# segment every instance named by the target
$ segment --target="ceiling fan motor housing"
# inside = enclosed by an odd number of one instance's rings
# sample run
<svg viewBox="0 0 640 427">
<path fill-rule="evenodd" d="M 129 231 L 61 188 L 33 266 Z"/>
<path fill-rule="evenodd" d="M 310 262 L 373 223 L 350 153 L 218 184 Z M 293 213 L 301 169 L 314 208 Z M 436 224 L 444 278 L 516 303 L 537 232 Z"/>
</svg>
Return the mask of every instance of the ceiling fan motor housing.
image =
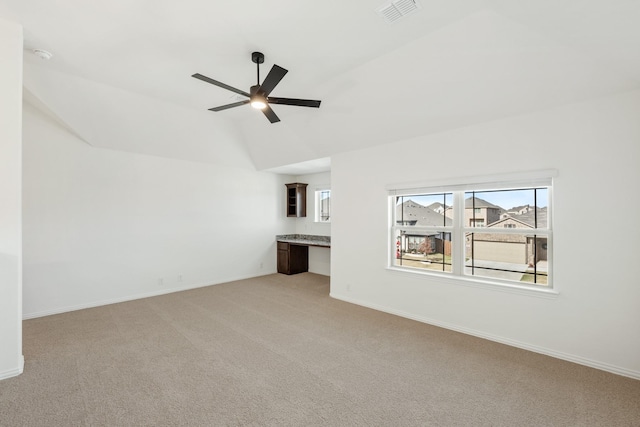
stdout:
<svg viewBox="0 0 640 427">
<path fill-rule="evenodd" d="M 260 52 L 253 52 L 251 57 L 253 62 L 257 64 L 261 64 L 264 63 L 264 54 Z"/>
</svg>

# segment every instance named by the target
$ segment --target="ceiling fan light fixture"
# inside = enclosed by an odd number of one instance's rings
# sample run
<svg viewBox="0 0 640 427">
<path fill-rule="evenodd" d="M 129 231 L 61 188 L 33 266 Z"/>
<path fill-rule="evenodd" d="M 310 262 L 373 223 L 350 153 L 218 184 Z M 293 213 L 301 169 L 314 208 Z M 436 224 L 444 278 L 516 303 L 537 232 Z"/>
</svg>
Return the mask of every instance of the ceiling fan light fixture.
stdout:
<svg viewBox="0 0 640 427">
<path fill-rule="evenodd" d="M 267 104 L 266 100 L 262 97 L 258 96 L 255 96 L 251 98 L 251 103 L 250 103 L 253 108 L 262 110 L 262 109 L 266 108 Z"/>
</svg>

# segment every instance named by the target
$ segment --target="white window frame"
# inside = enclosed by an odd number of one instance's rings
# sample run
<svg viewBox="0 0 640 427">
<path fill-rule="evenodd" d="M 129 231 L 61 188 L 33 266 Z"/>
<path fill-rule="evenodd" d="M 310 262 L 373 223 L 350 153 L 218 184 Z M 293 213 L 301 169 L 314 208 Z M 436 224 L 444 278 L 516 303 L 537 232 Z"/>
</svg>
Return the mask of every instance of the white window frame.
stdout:
<svg viewBox="0 0 640 427">
<path fill-rule="evenodd" d="M 315 210 L 314 222 L 318 223 L 331 224 L 331 208 L 330 203 L 328 208 L 329 214 L 329 218 L 326 220 L 322 220 L 322 210 L 321 197 L 324 192 L 329 192 L 329 198 L 331 198 L 331 189 L 327 186 L 323 186 L 315 189 L 314 195 L 315 207 L 314 212 Z"/>
<path fill-rule="evenodd" d="M 389 202 L 389 238 L 387 246 L 388 260 L 387 268 L 392 271 L 429 276 L 453 281 L 458 284 L 503 289 L 511 289 L 517 292 L 554 295 L 559 293 L 553 281 L 553 214 L 553 179 L 558 175 L 556 170 L 540 171 L 464 178 L 425 183 L 390 184 L 386 186 Z M 546 286 L 487 277 L 467 275 L 464 271 L 465 247 L 465 237 L 467 233 L 481 231 L 487 233 L 487 227 L 470 227 L 464 223 L 464 206 L 465 192 L 476 191 L 523 189 L 547 187 L 547 229 L 535 229 L 535 236 L 547 238 L 548 277 Z M 398 230 L 432 231 L 431 229 L 451 232 L 452 249 L 451 258 L 451 272 L 415 268 L 395 265 L 396 250 L 395 245 Z M 453 204 L 454 214 L 452 226 L 426 227 L 404 226 L 395 224 L 396 197 L 405 195 L 434 194 L 453 193 Z M 500 228 L 491 229 L 491 234 L 523 234 L 523 228 Z"/>
</svg>

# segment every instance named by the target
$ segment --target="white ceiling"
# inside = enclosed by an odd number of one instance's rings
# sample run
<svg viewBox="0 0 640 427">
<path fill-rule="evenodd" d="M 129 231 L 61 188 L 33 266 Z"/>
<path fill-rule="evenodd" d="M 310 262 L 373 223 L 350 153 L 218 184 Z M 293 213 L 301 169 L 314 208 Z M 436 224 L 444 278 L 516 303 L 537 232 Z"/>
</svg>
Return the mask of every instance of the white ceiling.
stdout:
<svg viewBox="0 0 640 427">
<path fill-rule="evenodd" d="M 44 48 L 55 55 L 47 62 L 25 52 L 25 90 L 52 114 L 91 145 L 137 152 L 217 163 L 229 152 L 234 156 L 248 155 L 257 169 L 284 171 L 283 166 L 305 162 L 317 169 L 317 160 L 338 153 L 547 108 L 640 87 L 640 0 L 418 0 L 422 9 L 390 25 L 374 12 L 383 2 L 376 0 L 270 0 L 221 1 L 185 0 L 112 0 L 108 2 L 89 2 L 78 0 L 0 0 L 0 17 L 24 25 L 25 49 Z M 206 109 L 235 101 L 236 94 L 189 77 L 197 72 L 246 91 L 256 81 L 255 66 L 249 58 L 252 51 L 262 51 L 267 58 L 260 71 L 263 78 L 274 62 L 290 71 L 271 95 L 283 97 L 322 99 L 321 109 L 273 106 L 282 121 L 272 125 L 258 112 L 246 106 L 215 113 Z"/>
</svg>

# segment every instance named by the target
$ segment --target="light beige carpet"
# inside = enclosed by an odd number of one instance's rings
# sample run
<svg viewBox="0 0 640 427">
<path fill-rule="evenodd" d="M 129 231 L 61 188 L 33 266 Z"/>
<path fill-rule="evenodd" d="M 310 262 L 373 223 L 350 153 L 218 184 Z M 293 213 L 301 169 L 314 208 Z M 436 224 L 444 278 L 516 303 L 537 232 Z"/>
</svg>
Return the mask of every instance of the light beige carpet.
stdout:
<svg viewBox="0 0 640 427">
<path fill-rule="evenodd" d="M 155 426 L 176 425 L 205 426 L 311 426 L 640 426 L 640 382 L 556 359 L 438 328 L 331 299 L 327 277 L 307 273 L 293 276 L 275 275 L 25 321 L 24 326 L 25 374 L 0 382 L 0 426 Z"/>
</svg>

